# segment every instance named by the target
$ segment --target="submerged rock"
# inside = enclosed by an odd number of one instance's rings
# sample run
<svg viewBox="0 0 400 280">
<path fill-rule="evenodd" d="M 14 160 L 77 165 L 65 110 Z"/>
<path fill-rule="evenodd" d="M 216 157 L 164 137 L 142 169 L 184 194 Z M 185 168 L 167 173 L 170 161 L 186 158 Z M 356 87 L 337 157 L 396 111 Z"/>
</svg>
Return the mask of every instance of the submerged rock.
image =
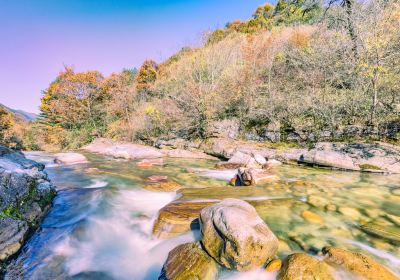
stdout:
<svg viewBox="0 0 400 280">
<path fill-rule="evenodd" d="M 301 215 L 306 221 L 313 223 L 323 223 L 323 221 L 322 217 L 315 213 L 307 210 L 305 211 L 303 211 Z"/>
<path fill-rule="evenodd" d="M 23 154 L 0 146 L 0 263 L 6 260 L 17 252 L 23 244 L 29 232 L 37 227 L 49 208 L 56 192 L 54 186 L 47 180 L 47 175 L 43 170 L 45 166 L 25 158 Z"/>
<path fill-rule="evenodd" d="M 296 254 L 289 255 L 284 262 L 284 264 L 278 276 L 278 280 L 298 280 L 302 279 L 306 280 L 310 279 L 317 280 L 333 280 L 334 278 L 331 273 L 329 266 L 315 258 L 307 255 L 303 253 L 294 253 Z"/>
<path fill-rule="evenodd" d="M 363 225 L 362 226 L 361 224 L 360 229 L 366 233 L 385 240 L 390 242 L 396 244 L 400 245 L 400 231 L 399 227 L 393 226 L 385 226 L 377 224 L 372 223 L 368 223 Z"/>
<path fill-rule="evenodd" d="M 72 164 L 87 163 L 87 160 L 85 156 L 78 153 L 69 152 L 65 153 L 59 153 L 55 154 L 55 163 L 64 164 Z"/>
<path fill-rule="evenodd" d="M 172 181 L 165 181 L 167 182 L 162 182 L 145 185 L 143 188 L 150 191 L 155 191 L 160 192 L 158 191 L 170 192 L 178 190 L 182 188 L 182 186 L 176 182 Z"/>
<path fill-rule="evenodd" d="M 200 213 L 200 223 L 202 238 L 202 243 L 206 251 L 220 264 L 230 269 L 235 269 L 239 271 L 246 271 L 261 266 L 274 257 L 278 249 L 278 240 L 268 227 L 258 215 L 254 207 L 242 200 L 236 199 L 226 199 L 218 203 L 203 209 Z"/>
<path fill-rule="evenodd" d="M 161 280 L 185 280 L 189 279 L 206 280 L 213 280 L 217 278 L 219 268 L 217 263 L 202 249 L 200 244 L 198 242 L 194 243 L 187 243 L 178 246 L 168 253 L 168 257 L 162 268 L 161 274 L 158 279 Z"/>
<path fill-rule="evenodd" d="M 391 271 L 371 258 L 360 253 L 352 252 L 347 251 L 339 248 L 331 247 L 325 247 L 322 251 L 325 257 L 324 261 L 330 264 L 338 266 L 341 268 L 353 273 L 360 277 L 364 279 L 373 280 L 396 280 L 400 279 L 400 278 L 395 276 Z"/>
</svg>

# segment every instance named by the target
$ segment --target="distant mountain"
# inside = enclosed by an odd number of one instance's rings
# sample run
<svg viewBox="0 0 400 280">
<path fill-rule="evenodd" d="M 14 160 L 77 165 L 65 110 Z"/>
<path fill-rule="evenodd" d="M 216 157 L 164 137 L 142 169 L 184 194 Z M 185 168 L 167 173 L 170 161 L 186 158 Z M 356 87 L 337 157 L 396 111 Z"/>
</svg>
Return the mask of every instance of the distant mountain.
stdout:
<svg viewBox="0 0 400 280">
<path fill-rule="evenodd" d="M 0 107 L 2 107 L 6 110 L 12 113 L 18 118 L 24 121 L 28 122 L 33 121 L 36 119 L 37 119 L 38 115 L 34 113 L 26 112 L 22 110 L 20 110 L 12 109 L 0 103 Z"/>
</svg>

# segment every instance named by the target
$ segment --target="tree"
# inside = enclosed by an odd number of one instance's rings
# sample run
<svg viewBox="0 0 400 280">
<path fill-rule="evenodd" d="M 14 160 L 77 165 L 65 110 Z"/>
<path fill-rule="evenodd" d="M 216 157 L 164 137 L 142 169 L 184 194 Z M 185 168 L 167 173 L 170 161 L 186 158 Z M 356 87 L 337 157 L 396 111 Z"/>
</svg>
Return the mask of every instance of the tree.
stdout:
<svg viewBox="0 0 400 280">
<path fill-rule="evenodd" d="M 136 81 L 137 85 L 136 86 L 139 93 L 145 96 L 151 93 L 151 86 L 153 85 L 157 78 L 158 68 L 158 66 L 156 62 L 152 60 L 145 60 L 141 67 L 140 68 L 137 76 L 136 77 Z"/>
</svg>

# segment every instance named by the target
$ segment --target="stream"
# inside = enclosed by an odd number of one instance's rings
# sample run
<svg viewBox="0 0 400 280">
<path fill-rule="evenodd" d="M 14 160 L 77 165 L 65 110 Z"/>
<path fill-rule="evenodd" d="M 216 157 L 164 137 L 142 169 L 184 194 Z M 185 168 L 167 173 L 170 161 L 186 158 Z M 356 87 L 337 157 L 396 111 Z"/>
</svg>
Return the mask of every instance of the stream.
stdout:
<svg viewBox="0 0 400 280">
<path fill-rule="evenodd" d="M 251 188 L 227 187 L 227 179 L 231 173 L 224 171 L 205 171 L 201 173 L 191 172 L 192 169 L 213 169 L 215 162 L 207 160 L 190 160 L 168 159 L 165 166 L 154 166 L 147 168 L 139 168 L 134 161 L 118 160 L 94 154 L 84 154 L 89 160 L 89 164 L 65 165 L 54 164 L 52 154 L 34 152 L 25 154 L 27 157 L 46 164 L 46 171 L 58 190 L 58 194 L 40 229 L 32 235 L 23 248 L 21 254 L 10 264 L 6 279 L 92 279 L 100 280 L 124 279 L 157 279 L 169 251 L 178 245 L 199 239 L 199 232 L 193 231 L 163 241 L 152 236 L 152 228 L 159 209 L 179 196 L 174 192 L 153 192 L 142 189 L 148 177 L 154 175 L 165 175 L 191 190 L 182 194 L 182 200 L 219 199 L 231 196 L 249 200 L 277 200 L 257 211 L 280 240 L 279 256 L 284 257 L 292 252 L 299 251 L 315 254 L 325 245 L 333 245 L 368 254 L 400 275 L 400 175 L 385 175 L 338 171 L 284 165 L 270 171 L 279 177 L 279 181 Z M 275 274 L 257 270 L 243 273 L 222 272 L 220 279 L 275 279 Z M 313 212 L 314 222 L 304 217 L 304 211 Z"/>
</svg>

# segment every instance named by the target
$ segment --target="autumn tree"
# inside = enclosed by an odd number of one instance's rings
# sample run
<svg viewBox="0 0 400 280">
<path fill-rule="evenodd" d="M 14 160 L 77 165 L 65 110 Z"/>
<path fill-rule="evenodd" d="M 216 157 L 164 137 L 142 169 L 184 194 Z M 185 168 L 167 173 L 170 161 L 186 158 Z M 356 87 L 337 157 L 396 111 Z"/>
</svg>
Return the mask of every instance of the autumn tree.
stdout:
<svg viewBox="0 0 400 280">
<path fill-rule="evenodd" d="M 158 66 L 156 62 L 152 60 L 145 60 L 141 67 L 140 68 L 138 73 L 136 77 L 136 86 L 138 91 L 141 95 L 146 97 L 150 92 L 151 94 L 151 86 L 153 85 L 157 78 Z"/>
</svg>

